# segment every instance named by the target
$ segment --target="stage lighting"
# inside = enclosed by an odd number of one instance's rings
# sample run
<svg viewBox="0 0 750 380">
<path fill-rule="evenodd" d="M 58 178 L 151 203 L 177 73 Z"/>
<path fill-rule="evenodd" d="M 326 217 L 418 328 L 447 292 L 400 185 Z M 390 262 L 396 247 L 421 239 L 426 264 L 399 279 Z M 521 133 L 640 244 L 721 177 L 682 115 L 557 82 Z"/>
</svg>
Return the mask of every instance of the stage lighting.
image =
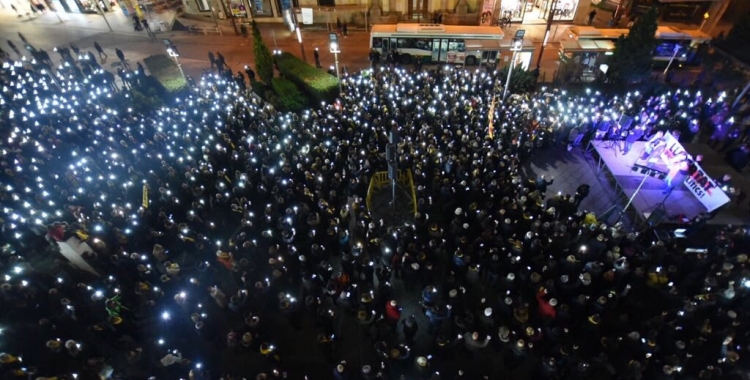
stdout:
<svg viewBox="0 0 750 380">
<path fill-rule="evenodd" d="M 638 166 L 632 166 L 631 169 L 631 171 L 636 172 L 638 172 Z"/>
<path fill-rule="evenodd" d="M 666 174 L 661 173 L 659 176 L 659 179 L 663 181 L 664 180 L 666 179 Z"/>
<path fill-rule="evenodd" d="M 645 173 L 649 172 L 648 168 L 642 167 L 640 172 L 642 173 L 640 174 L 647 174 Z"/>
</svg>

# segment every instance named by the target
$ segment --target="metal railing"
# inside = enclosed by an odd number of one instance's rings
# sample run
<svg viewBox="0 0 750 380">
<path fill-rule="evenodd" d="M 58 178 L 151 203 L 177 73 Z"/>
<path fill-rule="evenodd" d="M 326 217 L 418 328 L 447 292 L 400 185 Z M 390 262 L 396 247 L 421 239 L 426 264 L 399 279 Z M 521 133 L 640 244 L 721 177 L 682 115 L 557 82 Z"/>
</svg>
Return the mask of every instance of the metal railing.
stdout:
<svg viewBox="0 0 750 380">
<path fill-rule="evenodd" d="M 197 33 L 201 33 L 205 35 L 209 34 L 210 33 L 218 33 L 219 35 L 223 35 L 223 32 L 221 27 L 204 27 L 192 26 L 188 26 L 188 30 L 190 34 Z"/>
<path fill-rule="evenodd" d="M 372 212 L 372 196 L 377 192 L 388 186 L 390 182 L 387 171 L 380 171 L 375 173 L 371 178 L 365 201 L 368 211 Z M 397 183 L 408 188 L 412 203 L 413 209 L 413 213 L 417 214 L 417 203 L 415 187 L 411 170 L 398 170 Z"/>
</svg>

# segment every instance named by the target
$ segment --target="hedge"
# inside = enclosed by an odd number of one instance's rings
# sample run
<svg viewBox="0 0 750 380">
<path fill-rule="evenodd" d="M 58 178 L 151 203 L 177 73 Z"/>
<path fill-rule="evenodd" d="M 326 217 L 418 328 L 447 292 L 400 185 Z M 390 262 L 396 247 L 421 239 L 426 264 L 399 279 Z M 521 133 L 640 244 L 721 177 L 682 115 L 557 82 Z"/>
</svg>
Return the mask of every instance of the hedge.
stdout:
<svg viewBox="0 0 750 380">
<path fill-rule="evenodd" d="M 130 95 L 131 105 L 132 109 L 138 114 L 148 115 L 152 113 L 156 110 L 164 105 L 163 101 L 157 96 L 144 93 L 139 90 L 133 87 L 130 91 Z"/>
<path fill-rule="evenodd" d="M 333 103 L 338 95 L 338 89 L 339 83 L 337 78 L 320 69 L 313 67 L 290 53 L 283 53 L 276 57 L 277 66 L 282 75 L 298 86 L 308 97 L 319 104 L 324 101 L 328 103 Z"/>
<path fill-rule="evenodd" d="M 274 92 L 277 94 L 278 100 L 278 104 L 273 105 L 283 111 L 300 112 L 309 106 L 307 98 L 298 90 L 294 83 L 287 79 L 286 78 L 273 78 L 272 84 Z"/>
<path fill-rule="evenodd" d="M 158 55 L 153 55 L 145 58 L 144 62 L 151 75 L 159 81 L 169 94 L 173 94 L 186 90 L 188 85 L 177 64 L 169 57 L 166 55 L 160 54 Z"/>
</svg>

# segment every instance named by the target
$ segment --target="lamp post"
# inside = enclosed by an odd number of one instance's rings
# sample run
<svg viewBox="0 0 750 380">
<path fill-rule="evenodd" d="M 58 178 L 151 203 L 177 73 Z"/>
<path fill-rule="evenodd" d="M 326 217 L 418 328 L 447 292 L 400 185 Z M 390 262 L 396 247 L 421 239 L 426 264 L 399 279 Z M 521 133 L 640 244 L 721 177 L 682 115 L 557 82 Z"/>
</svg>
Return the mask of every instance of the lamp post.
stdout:
<svg viewBox="0 0 750 380">
<path fill-rule="evenodd" d="M 677 44 L 676 44 L 674 48 L 674 52 L 673 55 L 668 63 L 668 64 L 663 73 L 663 76 L 666 78 L 668 71 L 670 68 L 674 60 L 679 52 L 681 48 L 681 45 Z"/>
<path fill-rule="evenodd" d="M 63 23 L 64 22 L 62 18 L 60 17 L 59 12 L 57 8 L 56 7 L 53 11 L 57 18 L 59 22 L 59 23 Z"/>
<path fill-rule="evenodd" d="M 366 31 L 370 32 L 369 31 L 369 23 L 368 16 L 370 5 L 370 0 L 366 0 L 366 5 L 364 15 L 365 19 L 365 23 Z"/>
<path fill-rule="evenodd" d="M 296 33 L 298 42 L 300 46 L 302 58 L 305 62 L 307 62 L 306 55 L 302 38 L 301 30 L 299 26 L 300 25 L 296 25 Z"/>
<path fill-rule="evenodd" d="M 710 17 L 710 14 L 707 12 L 705 12 L 703 16 L 703 20 L 699 28 L 699 31 L 702 31 L 703 28 Z"/>
<path fill-rule="evenodd" d="M 536 64 L 536 68 L 539 69 L 541 64 L 542 59 L 544 50 L 545 50 L 545 46 L 548 42 L 552 24 L 554 19 L 555 10 L 557 6 L 557 0 L 552 0 L 552 2 L 548 16 L 546 28 L 545 35 L 543 42 L 541 46 L 539 56 Z"/>
<path fill-rule="evenodd" d="M 335 60 L 335 64 L 336 74 L 338 81 L 339 93 L 341 93 L 341 80 L 339 68 L 338 54 L 341 52 L 337 34 L 335 33 L 329 33 L 330 47 L 330 52 L 334 54 Z"/>
<path fill-rule="evenodd" d="M 511 61 L 509 67 L 508 74 L 503 92 L 502 100 L 505 101 L 510 85 L 511 78 L 513 69 L 515 65 L 515 61 L 517 53 L 521 51 L 523 47 L 523 41 L 525 33 L 525 30 L 518 30 L 512 42 L 511 48 L 512 54 Z"/>
<path fill-rule="evenodd" d="M 703 20 L 700 26 L 699 31 L 702 31 L 703 28 L 707 22 L 710 17 L 710 14 L 707 12 L 705 12 L 703 16 Z"/>
<path fill-rule="evenodd" d="M 218 21 L 216 15 L 216 10 L 212 5 L 211 10 L 211 12 L 210 13 L 216 28 L 220 27 L 219 26 Z"/>
<path fill-rule="evenodd" d="M 100 6 L 98 2 L 99 1 L 95 1 L 95 6 L 96 4 L 97 9 L 100 14 L 104 19 L 108 27 L 110 32 L 113 32 L 113 29 L 107 19 L 104 11 Z"/>
<path fill-rule="evenodd" d="M 168 46 L 167 48 L 167 52 L 170 57 L 173 57 L 183 78 L 186 78 L 183 70 L 179 61 L 179 53 L 175 47 L 173 46 Z"/>
</svg>

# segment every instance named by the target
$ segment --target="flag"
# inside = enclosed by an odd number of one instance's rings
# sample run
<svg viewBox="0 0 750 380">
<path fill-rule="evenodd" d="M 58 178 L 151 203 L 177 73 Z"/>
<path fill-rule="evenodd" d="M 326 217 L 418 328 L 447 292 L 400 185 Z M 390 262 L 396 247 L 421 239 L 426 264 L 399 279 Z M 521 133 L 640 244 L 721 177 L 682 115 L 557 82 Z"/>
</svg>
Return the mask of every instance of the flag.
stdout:
<svg viewBox="0 0 750 380">
<path fill-rule="evenodd" d="M 489 138 L 494 139 L 494 130 L 493 126 L 494 112 L 496 101 L 496 95 L 494 95 L 491 104 L 489 108 L 488 127 Z"/>
</svg>

